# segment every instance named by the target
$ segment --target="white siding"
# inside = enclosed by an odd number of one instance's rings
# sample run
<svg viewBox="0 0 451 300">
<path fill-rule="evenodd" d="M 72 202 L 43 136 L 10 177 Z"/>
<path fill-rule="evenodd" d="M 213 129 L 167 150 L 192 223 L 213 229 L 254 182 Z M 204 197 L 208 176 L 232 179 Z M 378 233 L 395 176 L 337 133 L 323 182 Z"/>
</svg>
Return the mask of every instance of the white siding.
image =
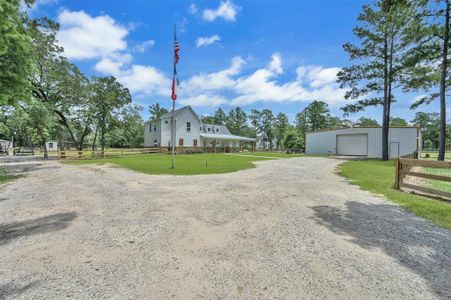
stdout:
<svg viewBox="0 0 451 300">
<path fill-rule="evenodd" d="M 177 117 L 176 122 L 176 146 L 179 146 L 179 139 L 183 138 L 183 146 L 190 147 L 194 147 L 194 139 L 197 139 L 197 145 L 200 146 L 200 122 L 193 112 L 189 109 Z M 187 132 L 187 122 L 190 122 L 191 126 L 190 132 Z"/>
<path fill-rule="evenodd" d="M 306 133 L 306 153 L 309 155 L 318 155 L 337 154 L 337 135 L 342 134 L 368 134 L 368 158 L 380 158 L 382 155 L 382 128 L 351 128 L 328 131 Z M 418 132 L 418 128 L 414 127 L 408 127 L 400 128 L 394 127 L 389 129 L 389 145 L 394 146 L 399 144 L 399 154 L 400 156 L 413 153 L 418 150 L 417 145 L 421 145 L 421 137 Z M 397 151 L 393 151 L 395 155 Z"/>
<path fill-rule="evenodd" d="M 58 149 L 57 142 L 55 141 L 50 141 L 46 142 L 46 147 L 47 151 L 57 151 Z"/>
<path fill-rule="evenodd" d="M 156 139 L 158 145 L 161 145 L 161 121 L 159 120 L 155 120 L 153 121 L 149 121 L 144 124 L 144 146 L 147 147 L 152 147 L 155 145 L 155 141 Z M 155 127 L 156 125 L 156 130 L 154 129 Z"/>
<path fill-rule="evenodd" d="M 163 118 L 161 121 L 161 146 L 163 147 L 167 147 L 172 144 L 171 143 L 172 122 L 172 118 L 168 117 L 169 118 Z"/>
</svg>

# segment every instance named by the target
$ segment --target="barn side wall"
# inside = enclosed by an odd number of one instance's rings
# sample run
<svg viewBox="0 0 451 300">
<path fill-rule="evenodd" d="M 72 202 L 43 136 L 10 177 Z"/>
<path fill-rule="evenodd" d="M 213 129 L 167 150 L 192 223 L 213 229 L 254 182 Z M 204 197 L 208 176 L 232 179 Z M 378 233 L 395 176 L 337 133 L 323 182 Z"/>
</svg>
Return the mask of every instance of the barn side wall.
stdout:
<svg viewBox="0 0 451 300">
<path fill-rule="evenodd" d="M 337 135 L 342 134 L 368 134 L 368 158 L 382 158 L 382 128 L 357 128 L 349 128 L 330 131 L 311 132 L 306 134 L 306 151 L 307 155 L 335 155 L 337 152 Z M 421 145 L 421 138 L 417 127 L 392 127 L 389 131 L 389 147 L 397 147 L 399 142 L 399 156 L 410 154 L 420 150 L 418 145 Z M 394 155 L 397 151 L 393 151 Z"/>
</svg>

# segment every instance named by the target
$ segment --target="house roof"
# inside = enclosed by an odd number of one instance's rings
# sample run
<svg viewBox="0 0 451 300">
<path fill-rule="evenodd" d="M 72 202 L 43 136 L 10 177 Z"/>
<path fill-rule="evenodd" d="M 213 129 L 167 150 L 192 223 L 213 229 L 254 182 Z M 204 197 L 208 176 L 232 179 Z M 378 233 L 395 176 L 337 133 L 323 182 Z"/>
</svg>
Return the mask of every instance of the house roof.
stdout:
<svg viewBox="0 0 451 300">
<path fill-rule="evenodd" d="M 202 128 L 201 132 L 208 133 L 207 128 L 209 127 L 213 129 L 219 129 L 219 134 L 224 134 L 229 135 L 231 134 L 228 128 L 224 125 L 208 124 L 203 123 L 201 124 Z M 213 131 L 212 133 L 217 133 Z"/>
<path fill-rule="evenodd" d="M 216 134 L 200 133 L 200 136 L 203 138 L 215 139 L 226 140 L 232 140 L 247 141 L 251 142 L 252 141 L 256 141 L 256 139 L 252 138 L 245 137 L 233 135 L 231 134 Z"/>
<path fill-rule="evenodd" d="M 200 122 L 200 118 L 198 116 L 191 107 L 192 106 L 184 106 L 174 111 L 175 115 L 175 119 L 176 119 L 182 114 L 189 110 L 193 111 L 192 112 Z M 172 118 L 172 111 L 168 111 L 170 112 L 164 114 L 159 118 L 154 119 L 146 121 L 145 123 L 152 122 L 150 121 L 160 120 L 166 118 Z"/>
</svg>

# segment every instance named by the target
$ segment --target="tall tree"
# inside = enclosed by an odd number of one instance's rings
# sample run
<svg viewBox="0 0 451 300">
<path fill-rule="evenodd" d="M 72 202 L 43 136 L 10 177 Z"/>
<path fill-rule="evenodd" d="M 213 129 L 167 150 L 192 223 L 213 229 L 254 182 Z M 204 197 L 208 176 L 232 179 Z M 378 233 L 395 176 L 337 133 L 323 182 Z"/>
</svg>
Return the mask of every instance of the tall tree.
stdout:
<svg viewBox="0 0 451 300">
<path fill-rule="evenodd" d="M 222 108 L 218 108 L 215 112 L 213 116 L 213 123 L 217 125 L 225 125 L 227 117 L 227 116 L 223 109 Z"/>
<path fill-rule="evenodd" d="M 421 128 L 423 144 L 424 146 L 426 141 L 430 141 L 431 145 L 429 148 L 437 148 L 439 145 L 440 120 L 439 113 L 431 113 L 417 112 L 414 117 L 411 121 L 412 124 Z"/>
<path fill-rule="evenodd" d="M 272 149 L 274 145 L 273 146 L 274 140 L 274 131 L 275 119 L 272 111 L 268 109 L 263 109 L 261 113 L 261 126 L 262 140 L 263 144 L 268 146 L 269 149 Z"/>
<path fill-rule="evenodd" d="M 285 149 L 299 149 L 304 148 L 304 136 L 300 134 L 298 129 L 297 129 L 292 126 L 288 126 L 287 129 L 284 134 L 283 138 L 282 143 Z"/>
<path fill-rule="evenodd" d="M 415 41 L 415 45 L 409 52 L 406 60 L 409 66 L 409 68 L 404 77 L 404 89 L 408 91 L 415 91 L 428 92 L 429 95 L 422 97 L 412 105 L 413 109 L 424 103 L 428 104 L 437 99 L 440 101 L 440 143 L 439 147 L 438 160 L 444 160 L 445 156 L 446 132 L 446 102 L 447 92 L 450 88 L 451 84 L 451 79 L 449 57 L 451 50 L 451 44 L 450 40 L 451 26 L 450 18 L 451 0 L 436 0 L 432 1 L 418 0 L 413 1 L 419 7 L 417 16 L 419 21 L 414 23 L 411 27 L 410 36 Z"/>
<path fill-rule="evenodd" d="M 404 119 L 399 117 L 392 117 L 391 119 L 390 117 L 390 122 L 391 126 L 408 126 L 408 122 Z"/>
<path fill-rule="evenodd" d="M 16 104 L 18 100 L 29 99 L 29 83 L 28 79 L 32 73 L 32 61 L 31 38 L 25 24 L 26 16 L 20 10 L 21 0 L 0 0 L 0 105 Z M 28 0 L 24 2 L 30 5 L 33 1 Z"/>
<path fill-rule="evenodd" d="M 380 125 L 377 120 L 370 118 L 364 117 L 360 117 L 357 121 L 355 125 L 363 127 L 371 127 L 380 126 Z"/>
<path fill-rule="evenodd" d="M 207 124 L 214 124 L 214 121 L 213 116 L 205 115 L 200 117 L 202 118 L 201 119 L 202 123 Z"/>
<path fill-rule="evenodd" d="M 30 124 L 33 128 L 32 133 L 32 138 L 34 143 L 40 145 L 44 150 L 44 158 L 47 159 L 48 157 L 46 146 L 46 142 L 50 140 L 49 139 L 51 135 L 51 131 L 55 129 L 57 123 L 50 104 L 37 101 L 32 101 L 27 108 L 27 112 L 30 119 Z"/>
<path fill-rule="evenodd" d="M 246 124 L 247 122 L 247 114 L 239 107 L 238 107 L 231 109 L 227 117 L 226 124 L 226 125 L 233 135 L 241 135 L 247 126 Z"/>
<path fill-rule="evenodd" d="M 327 102 L 319 101 L 315 100 L 308 105 L 304 110 L 296 115 L 297 127 L 301 129 L 301 134 L 305 134 L 305 132 L 310 131 L 315 131 L 327 128 L 329 124 L 331 117 Z"/>
<path fill-rule="evenodd" d="M 161 107 L 159 103 L 157 101 L 157 103 L 150 105 L 149 108 L 150 118 L 153 119 L 157 119 L 164 115 L 164 114 L 168 113 L 168 110 L 165 108 Z"/>
<path fill-rule="evenodd" d="M 92 83 L 93 102 L 98 126 L 99 127 L 101 151 L 104 151 L 106 134 L 107 130 L 113 119 L 113 114 L 117 112 L 117 110 L 127 104 L 131 103 L 131 97 L 128 89 L 124 87 L 113 77 L 100 77 L 96 78 L 93 78 Z"/>
<path fill-rule="evenodd" d="M 276 146 L 277 150 L 278 148 L 279 150 L 282 145 L 283 147 L 282 142 L 283 138 L 286 131 L 289 126 L 289 123 L 287 115 L 281 112 L 279 113 L 278 113 L 275 119 L 275 123 L 274 130 Z"/>
<path fill-rule="evenodd" d="M 354 33 L 360 40 L 360 47 L 347 42 L 343 47 L 349 55 L 351 60 L 358 60 L 357 64 L 342 69 L 338 74 L 338 81 L 341 88 L 349 88 L 345 95 L 346 99 L 358 100 L 342 108 L 346 115 L 350 113 L 361 111 L 370 106 L 382 105 L 383 109 L 382 120 L 383 131 L 382 138 L 382 159 L 388 160 L 388 137 L 391 105 L 394 100 L 393 90 L 399 85 L 405 68 L 405 56 L 412 42 L 406 35 L 412 22 L 414 14 L 414 8 L 407 0 L 380 0 L 374 5 L 365 5 L 362 12 L 358 18 L 360 25 L 354 28 Z"/>
<path fill-rule="evenodd" d="M 56 33 L 59 28 L 59 25 L 48 19 L 34 20 L 29 22 L 28 27 L 32 38 L 34 67 L 35 73 L 30 77 L 31 89 L 33 98 L 50 105 L 59 122 L 68 132 L 72 141 L 76 143 L 78 148 L 81 149 L 84 139 L 89 133 L 91 129 L 90 98 L 89 92 L 90 88 L 88 79 L 81 73 L 77 67 L 69 62 L 66 58 L 62 56 L 63 50 L 57 43 L 56 37 Z"/>
<path fill-rule="evenodd" d="M 112 125 L 106 136 L 106 144 L 112 147 L 117 147 L 121 148 L 128 147 L 139 147 L 143 145 L 144 139 L 144 129 L 143 120 L 140 113 L 144 108 L 140 105 L 136 105 L 130 104 L 119 109 L 118 113 L 113 115 L 113 118 L 111 122 Z"/>
<path fill-rule="evenodd" d="M 251 124 L 258 134 L 261 128 L 261 118 L 262 116 L 261 111 L 260 111 L 256 109 L 251 109 L 251 113 L 249 117 L 250 121 Z"/>
</svg>

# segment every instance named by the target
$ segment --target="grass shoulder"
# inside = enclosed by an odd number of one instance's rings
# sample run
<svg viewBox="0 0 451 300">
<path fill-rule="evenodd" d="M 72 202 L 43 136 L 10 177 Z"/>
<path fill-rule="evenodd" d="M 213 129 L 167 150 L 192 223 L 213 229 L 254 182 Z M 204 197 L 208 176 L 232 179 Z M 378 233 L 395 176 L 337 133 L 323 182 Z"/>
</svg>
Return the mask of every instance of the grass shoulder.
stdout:
<svg viewBox="0 0 451 300">
<path fill-rule="evenodd" d="M 248 169 L 255 167 L 254 162 L 258 161 L 271 159 L 272 158 L 240 155 L 214 154 L 203 154 L 181 155 L 176 155 L 176 168 L 171 170 L 171 155 L 167 154 L 148 154 L 146 155 L 137 155 L 111 158 L 87 160 L 68 161 L 64 163 L 76 165 L 93 164 L 102 164 L 107 163 L 130 169 L 136 171 L 148 174 L 153 174 L 158 175 L 162 174 L 173 175 L 189 175 L 212 174 L 225 173 Z"/>
<path fill-rule="evenodd" d="M 400 191 L 393 188 L 395 172 L 394 161 L 366 160 L 357 160 L 355 161 L 347 161 L 340 166 L 339 174 L 347 178 L 352 183 L 357 185 L 361 188 L 376 194 L 381 194 L 391 201 L 403 207 L 417 215 L 431 221 L 436 224 L 451 230 L 451 204 L 438 200 L 431 199 L 424 197 Z"/>
<path fill-rule="evenodd" d="M 5 171 L 4 170 L 0 170 L 0 185 L 1 185 L 8 182 L 15 180 L 18 176 L 13 175 L 9 174 Z"/>
</svg>

